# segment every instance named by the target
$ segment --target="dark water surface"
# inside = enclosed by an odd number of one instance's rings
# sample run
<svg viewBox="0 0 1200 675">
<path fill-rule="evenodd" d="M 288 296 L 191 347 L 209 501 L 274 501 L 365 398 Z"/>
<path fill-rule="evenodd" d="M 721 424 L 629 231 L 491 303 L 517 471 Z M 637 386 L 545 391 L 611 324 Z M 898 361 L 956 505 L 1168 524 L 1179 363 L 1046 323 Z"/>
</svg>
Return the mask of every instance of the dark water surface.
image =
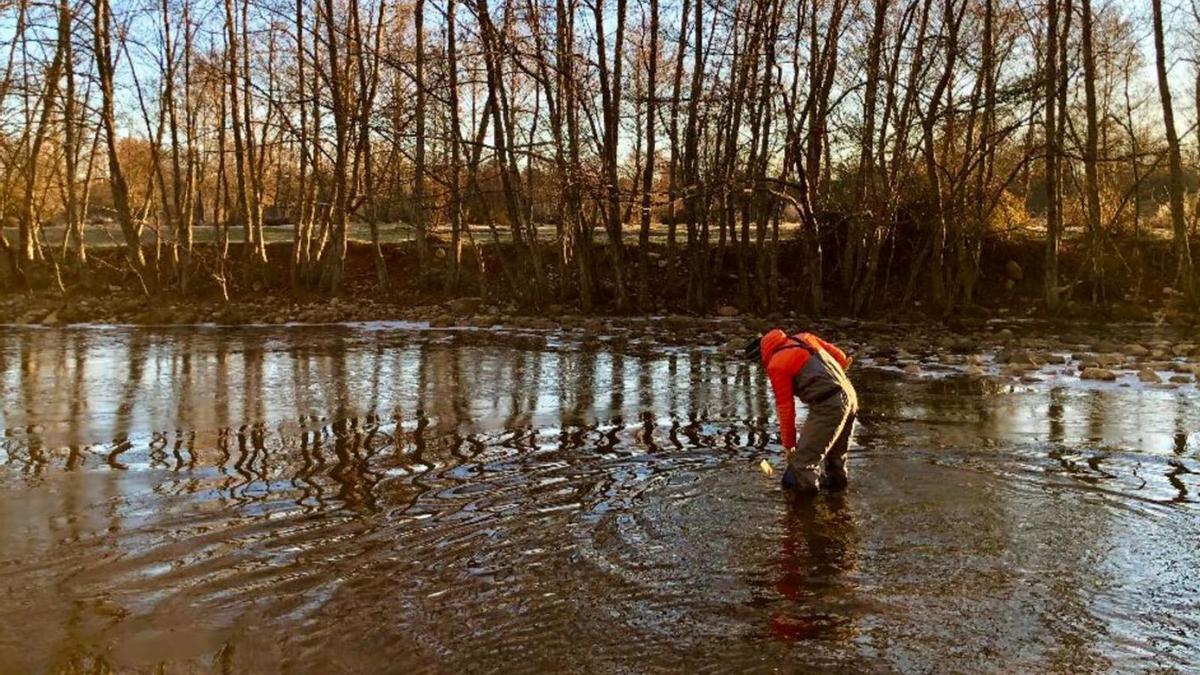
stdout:
<svg viewBox="0 0 1200 675">
<path fill-rule="evenodd" d="M 757 463 L 778 460 L 766 380 L 743 365 L 703 353 L 640 357 L 562 347 L 519 349 L 448 333 L 349 327 L 0 330 L 0 672 L 88 671 L 453 672 L 566 670 L 592 672 L 830 670 L 886 672 L 1194 669 L 1200 665 L 1200 403 L 1196 391 L 1047 384 L 1012 386 L 957 380 L 914 381 L 864 369 L 857 374 L 864 411 L 851 453 L 850 491 L 790 508 Z"/>
</svg>

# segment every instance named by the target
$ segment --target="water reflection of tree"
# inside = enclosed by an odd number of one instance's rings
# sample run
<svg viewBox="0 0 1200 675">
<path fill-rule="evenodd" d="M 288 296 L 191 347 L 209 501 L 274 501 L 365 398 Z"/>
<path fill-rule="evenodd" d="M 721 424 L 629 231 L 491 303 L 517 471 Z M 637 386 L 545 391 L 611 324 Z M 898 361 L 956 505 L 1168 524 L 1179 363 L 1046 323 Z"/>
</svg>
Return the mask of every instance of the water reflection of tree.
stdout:
<svg viewBox="0 0 1200 675">
<path fill-rule="evenodd" d="M 558 395 L 560 410 L 560 426 L 564 429 L 573 427 L 580 428 L 591 426 L 595 421 L 595 375 L 598 353 L 591 350 L 558 354 Z"/>
</svg>

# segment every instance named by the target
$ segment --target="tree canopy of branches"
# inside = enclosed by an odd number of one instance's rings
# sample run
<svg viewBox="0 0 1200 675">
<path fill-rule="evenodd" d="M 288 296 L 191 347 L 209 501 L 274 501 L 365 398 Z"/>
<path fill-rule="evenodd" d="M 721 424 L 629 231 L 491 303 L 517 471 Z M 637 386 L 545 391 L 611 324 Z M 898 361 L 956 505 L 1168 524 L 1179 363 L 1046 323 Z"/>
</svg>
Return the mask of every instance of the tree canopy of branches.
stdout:
<svg viewBox="0 0 1200 675">
<path fill-rule="evenodd" d="M 89 234 L 101 230 L 126 253 L 121 264 L 146 287 L 210 288 L 262 277 L 268 265 L 286 265 L 296 290 L 343 293 L 352 239 L 368 244 L 380 288 L 398 283 L 385 252 L 397 231 L 412 242 L 418 288 L 469 294 L 467 261 L 492 265 L 507 294 L 531 308 L 555 301 L 647 310 L 672 289 L 694 311 L 713 306 L 717 280 L 733 271 L 739 304 L 746 308 L 869 313 L 896 299 L 926 301 L 944 313 L 975 303 L 989 236 L 1021 236 L 1040 242 L 1044 304 L 1052 310 L 1079 287 L 1096 303 L 1115 292 L 1105 264 L 1146 267 L 1139 244 L 1160 230 L 1172 243 L 1176 287 L 1197 298 L 1189 236 L 1195 232 L 1200 131 L 1178 101 L 1200 100 L 1200 38 L 1200 8 L 1152 1 L 1148 12 L 1111 0 L 121 0 L 5 0 L 1 1 L 0 130 L 0 247 L 11 283 L 27 283 L 28 270 L 49 265 L 86 279 Z M 1063 267 L 1059 248 L 1076 241 L 1084 263 Z M 505 253 L 489 258 L 478 251 L 490 245 Z"/>
</svg>

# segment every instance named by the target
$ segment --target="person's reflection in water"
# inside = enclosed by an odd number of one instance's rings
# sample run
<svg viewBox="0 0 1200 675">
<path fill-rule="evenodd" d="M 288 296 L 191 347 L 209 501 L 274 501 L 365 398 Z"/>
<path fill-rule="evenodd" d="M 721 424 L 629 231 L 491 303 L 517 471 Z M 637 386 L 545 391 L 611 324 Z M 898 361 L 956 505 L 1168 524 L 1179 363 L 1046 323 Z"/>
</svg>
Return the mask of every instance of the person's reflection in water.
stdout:
<svg viewBox="0 0 1200 675">
<path fill-rule="evenodd" d="M 785 601 L 774 606 L 770 619 L 770 633 L 773 638 L 789 641 L 844 638 L 850 633 L 849 618 L 830 611 L 842 604 L 843 596 L 853 591 L 846 578 L 857 566 L 858 535 L 848 496 L 845 492 L 823 493 L 815 498 L 790 500 L 782 516 L 782 540 L 774 589 Z"/>
</svg>

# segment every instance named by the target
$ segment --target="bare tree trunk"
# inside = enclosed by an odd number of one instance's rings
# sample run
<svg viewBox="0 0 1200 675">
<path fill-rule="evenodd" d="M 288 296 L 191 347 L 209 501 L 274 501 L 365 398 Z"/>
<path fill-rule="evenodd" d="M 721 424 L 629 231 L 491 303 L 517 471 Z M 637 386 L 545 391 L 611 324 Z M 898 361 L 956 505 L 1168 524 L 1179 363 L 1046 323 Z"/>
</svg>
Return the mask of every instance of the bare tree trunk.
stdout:
<svg viewBox="0 0 1200 675">
<path fill-rule="evenodd" d="M 646 161 L 642 178 L 641 224 L 639 235 L 639 305 L 643 311 L 649 311 L 651 305 L 649 275 L 650 262 L 648 257 L 655 156 L 655 122 L 657 114 L 657 83 L 659 16 L 659 0 L 650 0 L 650 44 L 647 69 L 646 148 Z"/>
<path fill-rule="evenodd" d="M 449 257 L 449 268 L 445 284 L 445 292 L 450 293 L 457 291 L 460 281 L 462 213 L 463 209 L 460 182 L 462 168 L 461 149 L 461 116 L 459 94 L 458 56 L 457 41 L 457 7 L 456 0 L 447 0 L 447 74 L 449 81 L 449 107 L 450 127 L 448 138 L 451 152 L 449 188 L 448 220 L 450 224 L 451 234 Z"/>
<path fill-rule="evenodd" d="M 220 288 L 224 300 L 229 301 L 228 288 L 227 261 L 230 206 L 227 152 L 227 126 L 225 122 L 228 111 L 228 91 L 223 83 L 218 86 L 219 98 L 219 112 L 216 120 L 218 143 L 218 159 L 217 188 L 213 208 L 214 224 L 216 229 L 215 236 L 217 246 L 215 270 L 213 275 Z"/>
<path fill-rule="evenodd" d="M 14 39 L 10 43 L 3 77 L 0 81 L 0 101 L 5 101 L 10 93 L 16 63 L 17 45 L 22 44 L 24 52 L 25 35 L 28 13 L 29 0 L 18 0 Z M 4 232 L 4 228 L 7 214 L 8 200 L 0 201 L 0 248 L 4 251 L 9 262 L 10 271 L 15 280 L 23 284 L 28 283 L 24 272 L 20 254 L 16 247 L 12 246 Z M 0 178 L 0 189 L 5 194 L 9 194 L 11 190 L 10 179 L 17 170 L 19 150 L 17 147 L 5 163 L 3 174 Z M 28 117 L 23 134 L 17 146 L 24 147 L 29 131 Z"/>
<path fill-rule="evenodd" d="M 80 145 L 79 133 L 81 126 L 78 119 L 76 95 L 75 68 L 72 35 L 73 12 L 67 0 L 59 0 L 60 26 L 59 40 L 63 42 L 66 80 L 63 107 L 64 206 L 64 239 L 66 243 L 62 252 L 64 258 L 73 245 L 76 272 L 80 272 L 87 259 L 81 231 L 84 214 L 79 211 L 78 180 Z"/>
<path fill-rule="evenodd" d="M 174 41 L 171 34 L 172 17 L 167 0 L 161 0 L 160 9 L 164 40 L 164 53 L 166 66 L 163 79 L 163 98 L 160 105 L 166 108 L 171 146 L 170 158 L 172 179 L 170 204 L 172 209 L 171 217 L 176 229 L 171 248 L 171 258 L 176 276 L 180 278 L 181 272 L 179 264 L 180 244 L 184 238 L 183 207 L 182 200 L 183 170 L 175 85 L 177 66 Z M 189 31 L 186 20 L 187 8 L 185 3 L 183 31 Z"/>
<path fill-rule="evenodd" d="M 298 185 L 296 194 L 298 202 L 293 227 L 293 247 L 290 272 L 290 280 L 293 291 L 299 292 L 303 284 L 304 272 L 310 265 L 308 258 L 309 247 L 307 241 L 311 235 L 311 211 L 308 204 L 310 152 L 308 116 L 308 102 L 305 95 L 306 71 L 305 8 L 304 0 L 296 0 L 294 17 L 297 70 L 297 84 L 299 116 L 298 135 Z"/>
<path fill-rule="evenodd" d="M 415 50 L 416 108 L 416 136 L 414 202 L 415 234 L 418 259 L 418 274 L 423 278 L 428 272 L 428 244 L 426 226 L 426 166 L 425 162 L 426 144 L 426 100 L 424 24 L 424 10 L 425 0 L 416 0 L 414 7 L 414 20 L 416 36 Z"/>
<path fill-rule="evenodd" d="M 374 159 L 371 146 L 371 122 L 378 85 L 384 15 L 386 11 L 386 3 L 380 3 L 371 40 L 369 53 L 365 51 L 367 44 L 363 37 L 357 1 L 351 4 L 355 11 L 351 18 L 356 48 L 357 69 L 359 76 L 358 116 L 358 143 L 356 153 L 361 159 L 363 170 L 363 181 L 366 188 L 364 198 L 367 203 L 366 213 L 371 236 L 377 283 L 383 288 L 388 285 L 388 274 L 385 260 L 382 254 L 376 210 Z M 356 164 L 361 160 L 356 158 Z"/>
<path fill-rule="evenodd" d="M 616 32 L 611 71 L 608 60 L 604 24 L 604 0 L 594 0 L 594 11 L 597 39 L 597 54 L 602 104 L 603 127 L 602 160 L 605 188 L 608 197 L 606 218 L 610 252 L 614 276 L 614 288 L 617 310 L 622 311 L 628 308 L 624 267 L 624 253 L 619 180 L 617 171 L 619 134 L 619 118 L 622 94 L 622 59 L 627 0 L 617 0 Z"/>
<path fill-rule="evenodd" d="M 703 310 L 708 302 L 704 292 L 704 279 L 707 271 L 706 250 L 707 241 L 702 241 L 701 227 L 706 237 L 708 231 L 701 221 L 707 218 L 703 204 L 706 199 L 705 190 L 701 177 L 699 102 L 704 68 L 703 0 L 695 0 L 694 8 L 692 76 L 689 91 L 689 98 L 684 147 L 683 167 L 685 202 L 685 211 L 687 215 L 688 277 L 687 306 L 693 310 Z"/>
<path fill-rule="evenodd" d="M 676 206 L 680 197 L 680 148 L 679 125 L 681 93 L 685 56 L 687 52 L 688 23 L 691 11 L 690 0 L 683 0 L 681 4 L 679 42 L 677 48 L 672 89 L 670 127 L 670 158 L 668 200 L 668 228 L 665 259 L 667 273 L 673 276 L 675 268 L 678 212 Z"/>
<path fill-rule="evenodd" d="M 954 185 L 942 175 L 936 145 L 935 128 L 942 110 L 953 110 L 952 101 L 947 101 L 943 107 L 942 96 L 950 97 L 953 92 L 952 84 L 956 68 L 959 45 L 959 32 L 967 0 L 962 1 L 961 8 L 955 6 L 956 0 L 946 0 L 943 11 L 943 24 L 945 32 L 946 48 L 945 64 L 928 104 L 929 108 L 922 121 L 924 154 L 928 179 L 935 201 L 934 229 L 928 249 L 927 261 L 929 276 L 931 301 L 940 310 L 949 310 L 950 297 L 947 293 L 944 266 L 944 257 L 947 238 L 952 230 L 958 226 L 955 201 L 953 197 Z M 948 129 L 942 134 L 947 141 L 954 138 L 954 132 Z"/>
<path fill-rule="evenodd" d="M 571 220 L 574 231 L 575 256 L 580 305 L 583 312 L 593 311 L 595 285 L 592 246 L 592 224 L 584 219 L 580 186 L 582 172 L 580 144 L 579 101 L 577 89 L 579 85 L 575 69 L 575 22 L 576 6 L 574 0 L 556 0 L 556 25 L 557 29 L 556 50 L 563 92 L 560 101 L 565 123 L 567 149 L 565 187 L 566 210 Z"/>
<path fill-rule="evenodd" d="M 1156 69 L 1163 117 L 1164 128 L 1168 146 L 1168 157 L 1170 176 L 1169 185 L 1171 217 L 1178 263 L 1178 279 L 1191 302 L 1195 303 L 1198 299 L 1185 218 L 1183 173 L 1179 139 L 1175 128 L 1174 113 L 1167 69 L 1163 28 L 1162 0 L 1151 0 L 1152 6 Z"/>
<path fill-rule="evenodd" d="M 94 0 L 94 32 L 97 69 L 102 95 L 101 120 L 104 129 L 107 147 L 110 188 L 118 220 L 125 239 L 127 260 L 135 272 L 139 274 L 145 263 L 140 241 L 140 228 L 134 224 L 129 201 L 129 191 L 119 157 L 114 107 L 113 64 L 111 41 L 111 12 L 109 0 Z"/>
<path fill-rule="evenodd" d="M 46 72 L 44 89 L 41 98 L 39 120 L 31 138 L 29 152 L 25 164 L 25 182 L 19 230 L 20 258 L 27 263 L 39 258 L 37 247 L 37 232 L 39 228 L 34 208 L 34 194 L 37 186 L 38 168 L 42 147 L 48 135 L 55 104 L 58 94 L 58 87 L 67 48 L 66 44 L 70 39 L 70 14 L 65 6 L 60 8 L 59 15 L 58 37 L 52 62 Z"/>
<path fill-rule="evenodd" d="M 266 251 L 262 228 L 262 169 L 264 165 L 260 156 L 262 152 L 255 141 L 253 128 L 252 100 L 250 82 L 251 77 L 249 19 L 248 15 L 250 0 L 241 0 L 242 62 L 241 78 L 242 94 L 242 113 L 244 120 L 244 141 L 246 184 L 246 193 L 244 199 L 244 214 L 248 236 L 244 245 L 251 267 L 266 262 Z M 267 75 L 268 87 L 267 98 L 271 98 L 274 75 L 274 70 L 268 62 Z M 268 125 L 268 119 L 263 125 L 264 136 Z M 273 42 L 274 30 L 267 39 Z M 275 51 L 271 45 L 271 56 Z M 235 85 L 231 78 L 231 87 Z M 235 117 L 239 114 L 235 108 Z"/>
<path fill-rule="evenodd" d="M 1053 312 L 1059 305 L 1058 284 L 1058 253 L 1061 223 L 1058 181 L 1059 176 L 1058 161 L 1059 155 L 1057 109 L 1059 81 L 1058 68 L 1058 51 L 1059 27 L 1058 22 L 1059 0 L 1048 0 L 1044 75 L 1045 99 L 1045 161 L 1047 204 L 1047 231 L 1045 244 L 1044 297 L 1047 308 Z"/>
<path fill-rule="evenodd" d="M 1098 116 L 1095 81 L 1098 76 L 1093 48 L 1093 28 L 1091 0 L 1082 0 L 1082 52 L 1084 71 L 1086 122 L 1086 139 L 1084 151 L 1085 185 L 1088 225 L 1088 253 L 1091 275 L 1093 304 L 1103 298 L 1103 267 L 1101 258 L 1100 231 L 1102 220 L 1098 180 Z"/>
<path fill-rule="evenodd" d="M 883 44 L 886 33 L 886 20 L 891 0 L 874 0 L 872 30 L 868 41 L 863 110 L 863 126 L 859 162 L 857 194 L 859 214 L 852 216 L 849 229 L 850 235 L 843 251 L 842 264 L 842 282 L 845 289 L 853 298 L 857 290 L 855 280 L 861 280 L 866 257 L 880 231 L 878 219 L 881 215 L 876 200 L 876 178 L 875 135 Z M 860 308 L 852 302 L 851 311 L 855 314 Z"/>
<path fill-rule="evenodd" d="M 250 217 L 251 205 L 248 187 L 248 172 L 243 125 L 243 108 L 239 102 L 242 95 L 242 87 L 238 73 L 239 67 L 239 42 L 233 0 L 224 0 L 225 15 L 227 84 L 229 95 L 229 115 L 228 122 L 232 137 L 236 183 L 236 219 L 242 227 L 243 234 L 242 247 L 243 257 L 247 267 L 252 259 L 254 236 L 253 225 Z"/>
<path fill-rule="evenodd" d="M 334 0 L 323 0 L 321 18 L 325 23 L 328 60 L 327 72 L 335 134 L 334 163 L 332 168 L 333 190 L 331 225 L 333 244 L 332 249 L 325 252 L 326 258 L 323 265 L 321 288 L 334 295 L 340 294 L 343 288 L 347 250 L 348 198 L 349 187 L 348 162 L 350 120 L 347 85 L 343 77 L 341 48 L 338 38 L 339 29 L 336 25 Z"/>
</svg>

